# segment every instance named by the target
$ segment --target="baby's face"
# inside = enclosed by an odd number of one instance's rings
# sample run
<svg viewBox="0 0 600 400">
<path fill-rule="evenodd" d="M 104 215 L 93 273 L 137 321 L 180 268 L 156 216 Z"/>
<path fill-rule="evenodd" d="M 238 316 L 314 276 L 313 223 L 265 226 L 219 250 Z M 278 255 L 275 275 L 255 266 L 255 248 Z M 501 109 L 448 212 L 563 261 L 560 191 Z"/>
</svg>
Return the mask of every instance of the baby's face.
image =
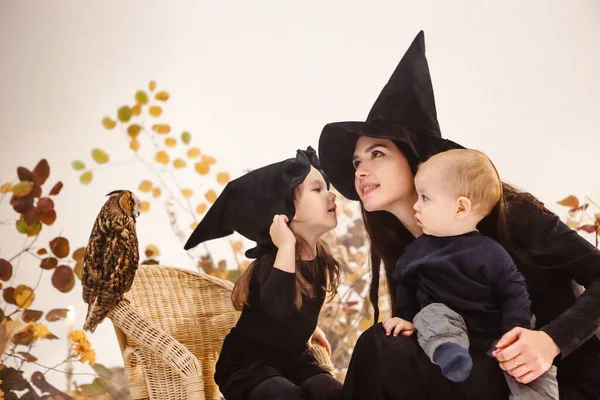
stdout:
<svg viewBox="0 0 600 400">
<path fill-rule="evenodd" d="M 444 181 L 442 167 L 433 164 L 417 174 L 415 181 L 415 185 L 418 196 L 418 200 L 413 207 L 416 212 L 415 216 L 418 225 L 422 227 L 424 233 L 434 236 L 451 236 L 456 234 L 457 226 L 460 222 L 457 220 L 458 206 L 458 198 L 454 190 L 452 190 L 452 182 Z"/>
</svg>

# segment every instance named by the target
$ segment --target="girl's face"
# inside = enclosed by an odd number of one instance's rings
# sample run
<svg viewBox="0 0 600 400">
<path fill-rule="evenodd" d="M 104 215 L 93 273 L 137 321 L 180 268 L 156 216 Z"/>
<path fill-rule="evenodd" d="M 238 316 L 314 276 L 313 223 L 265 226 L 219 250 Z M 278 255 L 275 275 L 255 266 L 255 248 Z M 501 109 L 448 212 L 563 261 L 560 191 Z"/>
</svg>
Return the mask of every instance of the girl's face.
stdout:
<svg viewBox="0 0 600 400">
<path fill-rule="evenodd" d="M 401 151 L 391 140 L 375 138 L 366 136 L 361 136 L 356 144 L 353 162 L 355 170 L 355 188 L 366 211 L 370 212 L 384 210 L 389 212 L 393 204 L 410 198 L 415 193 L 414 178 L 409 163 Z"/>
<path fill-rule="evenodd" d="M 321 173 L 312 166 L 311 170 L 303 182 L 296 190 L 295 203 L 296 213 L 290 225 L 290 229 L 296 234 L 302 237 L 319 237 L 337 226 L 337 218 L 335 200 L 335 195 L 327 189 L 327 185 Z"/>
</svg>

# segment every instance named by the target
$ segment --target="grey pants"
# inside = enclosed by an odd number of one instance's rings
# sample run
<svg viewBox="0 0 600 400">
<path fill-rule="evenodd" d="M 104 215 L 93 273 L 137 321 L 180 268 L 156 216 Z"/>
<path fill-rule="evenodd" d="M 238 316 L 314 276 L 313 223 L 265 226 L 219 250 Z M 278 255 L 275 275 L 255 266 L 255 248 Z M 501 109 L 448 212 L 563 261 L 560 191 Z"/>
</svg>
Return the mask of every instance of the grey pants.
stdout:
<svg viewBox="0 0 600 400">
<path fill-rule="evenodd" d="M 466 325 L 462 317 L 442 303 L 433 303 L 422 309 L 413 320 L 413 324 L 417 332 L 418 343 L 433 363 L 433 355 L 435 350 L 440 344 L 449 342 L 457 344 L 464 348 L 469 349 L 470 343 L 468 338 Z M 510 400 L 558 400 L 559 396 L 556 374 L 556 367 L 552 366 L 548 371 L 534 381 L 526 385 L 518 382 L 506 372 L 504 374 L 511 392 Z"/>
</svg>

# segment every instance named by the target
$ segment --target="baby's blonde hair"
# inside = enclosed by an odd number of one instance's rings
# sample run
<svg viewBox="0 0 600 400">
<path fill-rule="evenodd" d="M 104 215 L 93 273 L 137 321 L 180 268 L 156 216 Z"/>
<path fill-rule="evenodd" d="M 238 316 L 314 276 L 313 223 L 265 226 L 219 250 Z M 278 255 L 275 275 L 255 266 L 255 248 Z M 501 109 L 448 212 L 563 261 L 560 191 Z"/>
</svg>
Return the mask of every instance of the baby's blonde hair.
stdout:
<svg viewBox="0 0 600 400">
<path fill-rule="evenodd" d="M 443 179 L 455 192 L 456 197 L 464 196 L 471 201 L 473 211 L 483 218 L 489 214 L 497 203 L 503 201 L 503 190 L 501 180 L 496 168 L 490 159 L 481 151 L 469 149 L 454 149 L 434 155 L 419 166 L 416 176 L 417 177 L 433 166 L 442 166 Z"/>
</svg>

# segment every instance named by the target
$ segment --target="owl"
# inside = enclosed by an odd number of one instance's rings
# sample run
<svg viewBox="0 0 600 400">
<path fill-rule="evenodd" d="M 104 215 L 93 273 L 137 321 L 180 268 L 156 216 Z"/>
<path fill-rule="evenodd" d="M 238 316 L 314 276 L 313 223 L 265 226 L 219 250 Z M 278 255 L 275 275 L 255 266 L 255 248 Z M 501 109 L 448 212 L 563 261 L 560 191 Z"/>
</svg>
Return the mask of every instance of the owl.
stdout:
<svg viewBox="0 0 600 400">
<path fill-rule="evenodd" d="M 136 219 L 140 213 L 140 203 L 137 197 L 131 192 L 127 190 L 118 190 L 107 194 L 109 198 L 103 206 L 95 221 L 86 249 L 82 274 L 83 300 L 89 305 L 83 329 L 93 333 L 97 326 L 119 302 L 125 293 L 131 288 L 138 265 L 139 257 L 139 248 L 136 230 Z"/>
</svg>

